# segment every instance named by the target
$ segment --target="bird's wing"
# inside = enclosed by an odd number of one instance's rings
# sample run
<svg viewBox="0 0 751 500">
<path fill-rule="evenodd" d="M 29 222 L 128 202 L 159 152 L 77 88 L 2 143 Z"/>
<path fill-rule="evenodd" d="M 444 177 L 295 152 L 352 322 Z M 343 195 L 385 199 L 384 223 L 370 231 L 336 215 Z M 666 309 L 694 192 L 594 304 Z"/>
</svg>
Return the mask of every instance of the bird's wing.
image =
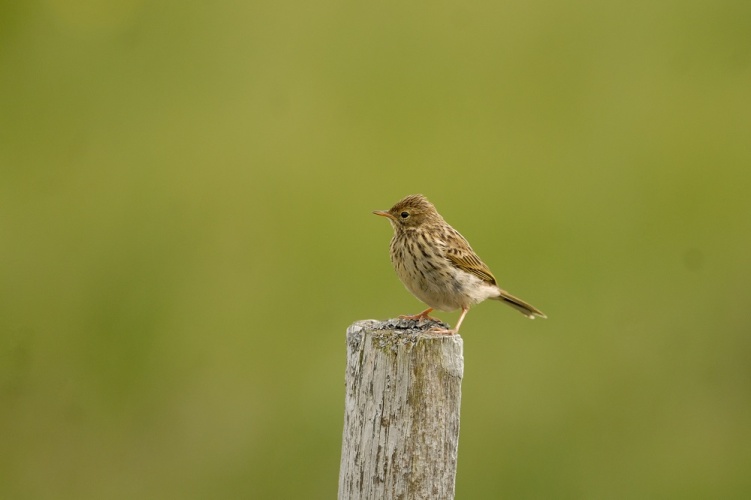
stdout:
<svg viewBox="0 0 751 500">
<path fill-rule="evenodd" d="M 483 263 L 471 249 L 451 248 L 446 250 L 446 256 L 450 262 L 460 269 L 476 276 L 487 283 L 498 286 L 495 279 L 487 265 Z"/>
</svg>

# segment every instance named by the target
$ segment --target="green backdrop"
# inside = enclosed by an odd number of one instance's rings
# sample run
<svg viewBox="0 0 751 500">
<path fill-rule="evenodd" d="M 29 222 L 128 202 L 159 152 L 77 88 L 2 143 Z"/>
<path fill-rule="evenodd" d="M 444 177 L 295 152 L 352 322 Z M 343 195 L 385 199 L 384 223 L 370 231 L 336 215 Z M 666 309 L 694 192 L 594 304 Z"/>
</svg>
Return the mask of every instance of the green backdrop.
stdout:
<svg viewBox="0 0 751 500">
<path fill-rule="evenodd" d="M 388 208 L 405 194 L 424 193 L 467 238 L 504 287 L 547 312 L 548 321 L 531 321 L 492 301 L 473 309 L 464 323 L 465 367 L 457 499 L 627 499 L 748 498 L 751 494 L 751 199 L 751 2 L 738 0 L 637 2 L 557 1 L 369 2 L 50 0 L 1 3 L 0 17 L 0 497 L 10 499 L 335 498 L 344 409 L 345 328 L 355 320 L 420 312 L 422 305 L 400 285 L 388 261 L 389 225 L 370 211 Z M 439 315 L 454 324 L 458 312 Z"/>
</svg>

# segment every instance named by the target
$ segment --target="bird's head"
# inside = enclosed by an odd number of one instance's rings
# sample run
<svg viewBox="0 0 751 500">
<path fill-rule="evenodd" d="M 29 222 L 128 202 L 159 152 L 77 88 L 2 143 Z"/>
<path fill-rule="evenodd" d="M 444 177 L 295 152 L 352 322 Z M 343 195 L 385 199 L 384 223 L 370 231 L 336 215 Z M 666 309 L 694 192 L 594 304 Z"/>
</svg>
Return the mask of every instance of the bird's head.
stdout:
<svg viewBox="0 0 751 500">
<path fill-rule="evenodd" d="M 423 195 L 417 194 L 408 196 L 397 202 L 389 211 L 373 211 L 374 214 L 388 218 L 395 230 L 404 230 L 408 228 L 414 228 L 434 222 L 438 222 L 442 219 L 433 205 Z"/>
</svg>

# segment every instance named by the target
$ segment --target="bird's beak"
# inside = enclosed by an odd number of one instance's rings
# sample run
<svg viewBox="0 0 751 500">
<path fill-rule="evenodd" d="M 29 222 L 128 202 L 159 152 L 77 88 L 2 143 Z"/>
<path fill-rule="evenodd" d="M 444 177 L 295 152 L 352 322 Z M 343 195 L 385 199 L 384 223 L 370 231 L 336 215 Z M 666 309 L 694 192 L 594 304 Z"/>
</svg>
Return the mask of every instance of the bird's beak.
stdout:
<svg viewBox="0 0 751 500">
<path fill-rule="evenodd" d="M 377 211 L 373 211 L 372 213 L 379 216 L 386 217 L 392 220 L 395 220 L 395 218 L 390 212 L 386 211 L 376 210 Z"/>
</svg>

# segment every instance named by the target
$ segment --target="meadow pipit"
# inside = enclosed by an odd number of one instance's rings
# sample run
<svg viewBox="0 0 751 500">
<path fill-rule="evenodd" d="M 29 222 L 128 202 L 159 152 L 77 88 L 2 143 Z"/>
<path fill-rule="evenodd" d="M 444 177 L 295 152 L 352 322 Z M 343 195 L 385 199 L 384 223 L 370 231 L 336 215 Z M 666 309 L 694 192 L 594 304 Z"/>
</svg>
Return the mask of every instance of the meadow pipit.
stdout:
<svg viewBox="0 0 751 500">
<path fill-rule="evenodd" d="M 501 301 L 514 308 L 530 319 L 537 317 L 546 318 L 545 314 L 531 305 L 499 288 L 495 278 L 489 269 L 474 252 L 465 238 L 445 221 L 432 204 L 423 195 L 410 195 L 398 202 L 389 211 L 373 211 L 374 214 L 388 218 L 394 230 L 390 245 L 391 260 L 398 276 L 408 290 L 420 300 L 428 305 L 427 309 L 416 315 L 401 316 L 401 318 L 418 320 L 423 319 L 436 320 L 428 315 L 432 310 L 451 311 L 461 308 L 462 312 L 455 328 L 450 330 L 437 329 L 436 333 L 457 333 L 470 307 L 490 298 Z"/>
</svg>

